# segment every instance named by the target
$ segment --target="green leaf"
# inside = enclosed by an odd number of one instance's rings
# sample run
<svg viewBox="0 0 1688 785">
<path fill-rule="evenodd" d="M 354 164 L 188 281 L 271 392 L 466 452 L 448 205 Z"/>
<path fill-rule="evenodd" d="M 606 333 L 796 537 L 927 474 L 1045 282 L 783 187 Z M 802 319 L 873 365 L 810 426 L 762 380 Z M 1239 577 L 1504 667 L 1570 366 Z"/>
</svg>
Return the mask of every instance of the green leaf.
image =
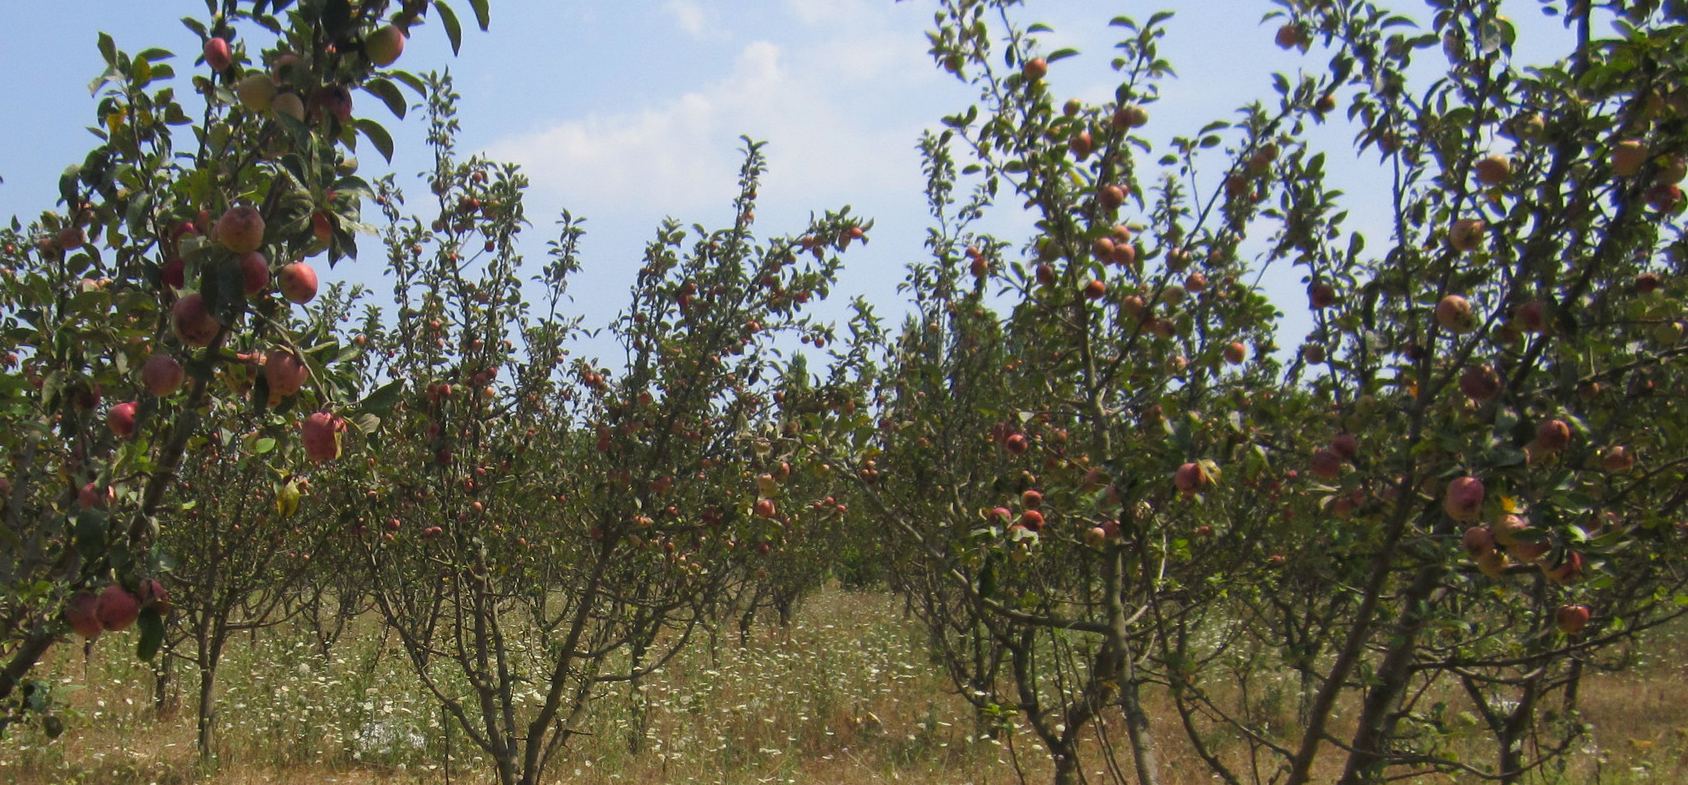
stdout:
<svg viewBox="0 0 1688 785">
<path fill-rule="evenodd" d="M 391 70 L 386 72 L 387 77 L 400 83 L 409 88 L 419 96 L 424 97 L 428 96 L 428 88 L 424 82 L 413 74 L 405 71 Z"/>
<path fill-rule="evenodd" d="M 362 413 L 385 411 L 398 401 L 404 390 L 404 380 L 395 380 L 373 391 L 361 401 L 353 407 L 352 412 Z"/>
<path fill-rule="evenodd" d="M 1052 53 L 1046 58 L 1046 62 L 1053 63 L 1079 54 L 1079 50 L 1072 48 L 1063 48 Z"/>
<path fill-rule="evenodd" d="M 461 25 L 455 14 L 443 0 L 434 0 L 434 6 L 439 13 L 440 19 L 451 43 L 453 54 L 457 55 L 460 51 L 462 34 Z"/>
<path fill-rule="evenodd" d="M 117 61 L 117 52 L 113 38 L 106 32 L 101 31 L 98 35 L 98 47 L 101 54 L 105 61 L 108 65 L 115 66 Z"/>
<path fill-rule="evenodd" d="M 372 435 L 378 431 L 381 421 L 379 417 L 369 413 L 362 413 L 350 417 L 346 420 L 361 433 L 367 435 Z"/>
<path fill-rule="evenodd" d="M 408 109 L 408 104 L 398 87 L 392 82 L 386 79 L 375 78 L 368 81 L 363 85 L 363 89 L 383 101 L 396 118 L 403 119 Z"/>
<path fill-rule="evenodd" d="M 490 21 L 488 0 L 469 0 L 476 17 L 479 29 L 486 32 L 489 28 Z"/>
<path fill-rule="evenodd" d="M 394 143 L 390 135 L 384 127 L 374 121 L 362 118 L 358 118 L 353 121 L 358 131 L 362 132 L 384 157 L 387 162 L 391 163 L 394 151 Z"/>
<path fill-rule="evenodd" d="M 75 545 L 85 560 L 91 561 L 99 557 L 105 549 L 107 543 L 108 521 L 106 513 L 99 509 L 88 509 L 78 515 L 75 528 Z"/>
<path fill-rule="evenodd" d="M 137 647 L 137 657 L 144 661 L 150 661 L 158 652 L 163 642 L 165 629 L 160 615 L 156 608 L 148 607 L 141 610 L 137 620 L 140 635 Z"/>
</svg>

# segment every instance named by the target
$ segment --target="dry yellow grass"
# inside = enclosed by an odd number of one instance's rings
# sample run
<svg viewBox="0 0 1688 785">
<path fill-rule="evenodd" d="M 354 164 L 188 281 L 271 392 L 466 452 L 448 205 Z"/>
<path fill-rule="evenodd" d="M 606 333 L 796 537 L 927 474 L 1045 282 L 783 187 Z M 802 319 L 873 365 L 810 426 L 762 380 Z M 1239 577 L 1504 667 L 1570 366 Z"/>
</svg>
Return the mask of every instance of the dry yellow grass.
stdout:
<svg viewBox="0 0 1688 785">
<path fill-rule="evenodd" d="M 725 629 L 715 649 L 697 645 L 645 687 L 649 711 L 643 751 L 630 752 L 631 704 L 625 687 L 602 694 L 588 736 L 578 737 L 549 771 L 550 781 L 596 785 L 659 783 L 994 785 L 1019 782 L 1016 764 L 1030 782 L 1047 781 L 1049 769 L 1034 738 L 1022 731 L 1002 744 L 974 737 L 972 716 L 924 654 L 922 633 L 900 617 L 900 604 L 887 596 L 829 590 L 806 603 L 789 632 L 763 626 L 743 650 Z M 172 712 L 154 713 L 151 674 L 131 657 L 121 636 L 101 643 L 90 657 L 62 648 L 46 668 L 58 681 L 84 687 L 68 694 L 67 731 L 55 741 L 27 728 L 0 742 L 0 781 L 19 783 L 95 783 L 117 785 L 178 785 L 446 783 L 446 740 L 439 716 L 407 675 L 396 652 L 377 650 L 371 622 L 325 661 L 298 632 L 280 629 L 233 643 L 222 678 L 217 765 L 201 766 L 195 753 L 191 674 L 178 671 L 180 701 Z M 1592 676 L 1582 701 L 1595 730 L 1560 779 L 1568 783 L 1688 782 L 1688 683 L 1681 663 L 1660 655 L 1623 674 Z M 1198 759 L 1185 751 L 1167 696 L 1150 694 L 1149 705 L 1161 734 L 1165 785 L 1206 785 L 1213 781 Z M 459 732 L 451 735 L 450 783 L 493 781 Z M 1087 775 L 1102 765 L 1094 749 L 1087 757 Z M 1425 784 L 1459 781 L 1439 776 L 1418 779 Z M 1479 760 L 1490 752 L 1475 746 L 1469 753 Z M 1115 720 L 1109 735 L 1123 739 Z"/>
</svg>

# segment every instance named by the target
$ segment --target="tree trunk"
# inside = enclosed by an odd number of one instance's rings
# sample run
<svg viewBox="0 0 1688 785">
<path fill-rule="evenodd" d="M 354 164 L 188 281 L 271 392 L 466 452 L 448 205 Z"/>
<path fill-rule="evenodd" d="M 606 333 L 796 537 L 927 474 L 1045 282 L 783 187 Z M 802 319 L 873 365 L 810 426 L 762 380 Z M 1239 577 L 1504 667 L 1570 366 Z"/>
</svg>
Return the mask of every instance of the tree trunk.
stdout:
<svg viewBox="0 0 1688 785">
<path fill-rule="evenodd" d="M 1407 687 L 1418 637 L 1427 622 L 1421 607 L 1440 584 L 1442 573 L 1441 566 L 1424 567 L 1402 596 L 1400 621 L 1392 644 L 1374 676 L 1377 681 L 1367 694 L 1354 737 L 1345 772 L 1338 785 L 1353 785 L 1381 781 L 1382 770 L 1387 764 L 1386 748 L 1393 736 L 1398 720 L 1398 708 Z"/>
<path fill-rule="evenodd" d="M 154 714 L 162 717 L 168 713 L 171 708 L 170 691 L 173 680 L 173 646 L 167 641 L 156 656 L 157 660 L 154 666 Z"/>
<path fill-rule="evenodd" d="M 200 676 L 197 712 L 197 745 L 201 760 L 210 760 L 213 756 L 213 732 L 215 724 L 215 690 L 216 664 L 214 655 L 207 661 L 202 653 L 200 663 Z"/>
<path fill-rule="evenodd" d="M 1078 760 L 1074 750 L 1068 747 L 1050 749 L 1054 766 L 1053 785 L 1078 785 L 1080 778 L 1078 768 Z"/>
</svg>

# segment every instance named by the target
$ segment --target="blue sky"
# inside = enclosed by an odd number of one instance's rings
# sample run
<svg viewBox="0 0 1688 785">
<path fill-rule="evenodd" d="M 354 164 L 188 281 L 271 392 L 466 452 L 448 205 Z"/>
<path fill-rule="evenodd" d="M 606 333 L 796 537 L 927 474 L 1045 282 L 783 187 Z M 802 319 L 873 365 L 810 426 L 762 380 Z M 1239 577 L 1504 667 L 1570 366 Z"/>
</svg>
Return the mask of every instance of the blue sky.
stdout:
<svg viewBox="0 0 1688 785">
<path fill-rule="evenodd" d="M 757 224 L 762 233 L 797 232 L 811 213 L 846 205 L 878 222 L 867 247 L 851 249 L 838 295 L 864 294 L 891 313 L 904 264 L 921 257 L 926 221 L 915 144 L 921 130 L 967 105 L 972 91 L 932 65 L 924 33 L 932 22 L 932 5 L 924 0 L 653 0 L 642 2 L 493 0 L 490 32 L 466 32 L 462 55 L 454 60 L 436 23 L 415 30 L 399 67 L 418 72 L 449 67 L 463 96 L 460 149 L 522 164 L 531 180 L 525 250 L 536 265 L 558 209 L 588 218 L 583 272 L 570 288 L 589 323 L 603 324 L 621 308 L 644 243 L 665 215 L 713 226 L 728 223 L 741 134 L 768 141 L 771 172 L 761 192 Z M 180 53 L 176 68 L 187 71 L 200 43 L 177 19 L 205 13 L 202 0 L 78 0 L 71 4 L 7 2 L 0 9 L 0 69 L 14 83 L 0 127 L 0 217 L 29 217 L 53 205 L 58 172 L 87 153 L 94 103 L 85 86 L 102 68 L 95 44 L 98 30 L 110 31 L 125 51 L 160 45 Z M 1180 75 L 1152 108 L 1148 136 L 1161 142 L 1226 117 L 1247 100 L 1268 98 L 1271 72 L 1321 68 L 1328 55 L 1284 52 L 1272 44 L 1276 23 L 1261 24 L 1271 3 L 1230 0 L 1136 2 L 1085 0 L 1032 0 L 1021 18 L 1049 22 L 1056 32 L 1042 37 L 1047 49 L 1076 46 L 1085 56 L 1058 63 L 1049 78 L 1055 94 L 1102 102 L 1113 93 L 1108 19 L 1123 12 L 1141 19 L 1162 7 L 1178 6 L 1162 51 Z M 391 124 L 400 146 L 392 169 L 409 176 L 429 166 L 416 113 Z M 1340 175 L 1360 202 L 1384 205 L 1372 165 L 1357 162 Z M 1530 31 L 1521 44 L 1553 43 L 1558 25 L 1542 20 L 1533 2 L 1519 2 L 1513 16 Z M 343 264 L 325 278 L 380 281 L 375 241 L 368 238 L 365 262 Z M 1266 285 L 1293 315 L 1300 310 L 1301 285 L 1287 267 Z M 1326 149 L 1342 150 L 1353 131 L 1335 124 L 1319 131 Z M 1005 215 L 997 225 L 1023 238 L 1029 223 Z M 366 176 L 384 172 L 384 163 L 369 152 L 362 159 Z M 356 110 L 389 119 L 370 97 L 361 96 Z M 1279 343 L 1294 345 L 1303 328 L 1291 321 Z M 847 297 L 835 295 L 832 314 Z"/>
</svg>

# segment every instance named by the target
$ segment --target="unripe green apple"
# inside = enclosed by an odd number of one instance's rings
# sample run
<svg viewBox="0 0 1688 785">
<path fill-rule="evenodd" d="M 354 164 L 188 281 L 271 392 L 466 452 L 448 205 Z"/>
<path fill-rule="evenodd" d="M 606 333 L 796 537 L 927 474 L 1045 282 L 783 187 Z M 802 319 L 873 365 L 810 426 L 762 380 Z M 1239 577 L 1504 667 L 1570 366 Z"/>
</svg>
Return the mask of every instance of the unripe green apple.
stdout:
<svg viewBox="0 0 1688 785">
<path fill-rule="evenodd" d="M 397 60 L 404 50 L 406 36 L 403 30 L 393 25 L 387 25 L 372 33 L 365 41 L 365 51 L 372 64 L 378 67 L 387 67 Z"/>
<path fill-rule="evenodd" d="M 236 86 L 236 93 L 245 109 L 255 113 L 261 113 L 269 110 L 276 96 L 276 87 L 270 76 L 262 72 L 255 72 L 242 79 Z"/>
<path fill-rule="evenodd" d="M 303 123 L 305 116 L 305 109 L 303 101 L 298 94 L 289 92 L 275 96 L 272 102 L 271 109 L 272 113 L 278 116 L 285 115 Z"/>
</svg>

